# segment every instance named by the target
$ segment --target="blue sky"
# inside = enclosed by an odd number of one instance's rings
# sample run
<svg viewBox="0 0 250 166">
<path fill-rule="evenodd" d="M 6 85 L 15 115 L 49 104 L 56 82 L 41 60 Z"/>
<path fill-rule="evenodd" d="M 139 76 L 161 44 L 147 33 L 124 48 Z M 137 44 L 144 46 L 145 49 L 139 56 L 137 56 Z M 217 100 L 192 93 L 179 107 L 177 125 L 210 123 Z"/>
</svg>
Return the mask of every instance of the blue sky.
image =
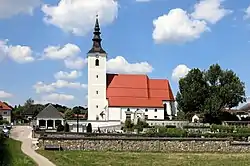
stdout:
<svg viewBox="0 0 250 166">
<path fill-rule="evenodd" d="M 169 79 L 174 93 L 178 92 L 178 79 L 186 74 L 190 69 L 195 67 L 205 69 L 214 63 L 218 63 L 225 69 L 233 69 L 246 84 L 246 94 L 249 95 L 250 78 L 247 71 L 250 71 L 249 61 L 250 43 L 250 2 L 246 1 L 224 0 L 146 0 L 121 0 L 117 1 L 109 0 L 28 0 L 2 0 L 0 4 L 0 72 L 1 76 L 0 87 L 0 100 L 7 101 L 13 104 L 21 104 L 31 96 L 38 103 L 54 102 L 70 106 L 86 104 L 87 88 L 87 81 L 86 54 L 91 47 L 92 31 L 96 13 L 99 13 L 103 42 L 103 47 L 108 53 L 108 71 L 119 73 L 138 73 L 147 74 L 152 78 L 164 78 Z"/>
</svg>

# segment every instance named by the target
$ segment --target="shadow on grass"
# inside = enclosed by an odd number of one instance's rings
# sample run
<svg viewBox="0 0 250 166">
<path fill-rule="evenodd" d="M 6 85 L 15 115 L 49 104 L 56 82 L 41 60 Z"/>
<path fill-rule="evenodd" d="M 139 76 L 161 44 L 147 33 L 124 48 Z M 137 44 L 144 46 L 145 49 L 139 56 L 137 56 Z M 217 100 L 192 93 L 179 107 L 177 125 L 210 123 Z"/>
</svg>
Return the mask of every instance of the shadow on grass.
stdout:
<svg viewBox="0 0 250 166">
<path fill-rule="evenodd" d="M 7 142 L 7 138 L 4 138 L 4 136 L 0 134 L 0 155 L 1 153 L 0 158 L 0 165 L 2 166 L 7 165 L 5 166 L 11 165 L 11 157 L 12 157 L 10 152 L 9 149 L 11 148 L 7 147 L 10 145 Z"/>
</svg>

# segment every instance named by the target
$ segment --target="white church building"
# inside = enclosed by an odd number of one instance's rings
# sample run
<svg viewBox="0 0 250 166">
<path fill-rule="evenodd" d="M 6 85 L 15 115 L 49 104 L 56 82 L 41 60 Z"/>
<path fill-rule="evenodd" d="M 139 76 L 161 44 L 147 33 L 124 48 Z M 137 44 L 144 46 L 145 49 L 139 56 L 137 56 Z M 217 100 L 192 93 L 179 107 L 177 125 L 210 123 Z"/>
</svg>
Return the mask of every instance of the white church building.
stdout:
<svg viewBox="0 0 250 166">
<path fill-rule="evenodd" d="M 151 122 L 156 121 L 161 122 L 171 119 L 172 115 L 176 115 L 176 111 L 174 98 L 168 79 L 150 79 L 147 75 L 135 74 L 112 74 L 106 72 L 107 55 L 106 51 L 102 48 L 101 43 L 100 30 L 98 18 L 97 17 L 94 29 L 93 45 L 87 55 L 88 63 L 88 121 L 80 121 L 80 126 L 85 126 L 91 122 L 93 129 L 100 128 L 106 128 L 114 126 L 119 126 L 128 119 L 135 121 L 139 118 L 141 118 Z M 69 123 L 72 127 L 72 131 L 75 130 L 76 121 L 69 121 Z M 85 128 L 80 127 L 79 132 Z"/>
</svg>

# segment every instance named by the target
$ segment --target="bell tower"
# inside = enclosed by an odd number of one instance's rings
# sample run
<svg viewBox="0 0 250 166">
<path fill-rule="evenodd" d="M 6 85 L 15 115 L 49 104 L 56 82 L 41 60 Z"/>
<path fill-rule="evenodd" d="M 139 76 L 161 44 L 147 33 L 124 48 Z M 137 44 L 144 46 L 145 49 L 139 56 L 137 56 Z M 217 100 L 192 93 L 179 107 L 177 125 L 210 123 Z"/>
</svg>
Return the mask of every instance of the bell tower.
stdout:
<svg viewBox="0 0 250 166">
<path fill-rule="evenodd" d="M 101 115 L 104 110 L 105 110 L 106 102 L 106 64 L 107 54 L 104 50 L 101 45 L 102 40 L 100 35 L 101 35 L 98 17 L 98 15 L 97 15 L 94 29 L 92 42 L 93 42 L 92 48 L 89 51 L 87 55 L 88 61 L 88 120 L 106 120 Z"/>
</svg>

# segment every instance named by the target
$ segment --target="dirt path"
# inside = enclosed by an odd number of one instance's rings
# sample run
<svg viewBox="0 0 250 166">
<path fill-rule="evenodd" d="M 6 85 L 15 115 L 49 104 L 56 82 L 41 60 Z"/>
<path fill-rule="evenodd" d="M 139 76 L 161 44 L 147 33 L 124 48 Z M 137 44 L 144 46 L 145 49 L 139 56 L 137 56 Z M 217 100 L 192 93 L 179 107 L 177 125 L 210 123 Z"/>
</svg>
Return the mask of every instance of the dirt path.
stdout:
<svg viewBox="0 0 250 166">
<path fill-rule="evenodd" d="M 21 150 L 27 155 L 31 157 L 39 166 L 56 166 L 46 158 L 35 152 L 35 151 L 32 147 L 32 128 L 28 126 L 14 126 L 12 130 L 11 129 L 11 133 L 10 137 L 16 140 L 18 140 L 22 142 Z"/>
</svg>

